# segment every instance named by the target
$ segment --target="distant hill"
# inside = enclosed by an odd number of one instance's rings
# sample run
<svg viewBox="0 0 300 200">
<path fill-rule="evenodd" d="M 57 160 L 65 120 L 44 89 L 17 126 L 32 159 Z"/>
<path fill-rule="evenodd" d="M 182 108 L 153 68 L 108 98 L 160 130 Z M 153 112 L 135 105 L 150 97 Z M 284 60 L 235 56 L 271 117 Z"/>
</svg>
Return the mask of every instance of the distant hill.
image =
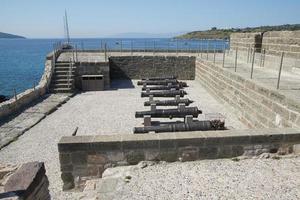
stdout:
<svg viewBox="0 0 300 200">
<path fill-rule="evenodd" d="M 11 34 L 0 32 L 0 38 L 6 38 L 10 39 L 11 38 L 21 38 L 25 39 L 25 37 Z"/>
<path fill-rule="evenodd" d="M 252 27 L 242 28 L 220 29 L 216 29 L 218 28 L 214 27 L 210 30 L 202 31 L 195 31 L 191 32 L 175 37 L 177 39 L 227 39 L 229 38 L 231 33 L 250 32 L 257 32 L 276 31 L 283 31 L 287 30 L 289 31 L 300 30 L 300 24 L 295 24 L 291 25 L 289 24 L 285 24 L 287 25 L 271 26 Z"/>
</svg>

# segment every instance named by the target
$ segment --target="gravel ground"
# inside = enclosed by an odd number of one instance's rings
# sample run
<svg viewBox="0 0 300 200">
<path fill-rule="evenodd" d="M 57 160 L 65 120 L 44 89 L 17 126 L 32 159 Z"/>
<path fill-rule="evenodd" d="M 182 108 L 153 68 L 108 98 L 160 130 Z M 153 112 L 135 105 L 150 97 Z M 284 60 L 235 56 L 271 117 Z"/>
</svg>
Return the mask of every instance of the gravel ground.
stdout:
<svg viewBox="0 0 300 200">
<path fill-rule="evenodd" d="M 142 126 L 142 119 L 134 119 L 134 113 L 138 110 L 145 110 L 143 104 L 144 100 L 140 96 L 140 88 L 135 88 L 127 82 L 121 84 L 117 82 L 112 85 L 116 88 L 108 91 L 94 92 L 88 92 L 77 95 L 64 104 L 56 111 L 48 116 L 35 126 L 25 133 L 15 141 L 0 151 L 0 163 L 22 163 L 32 161 L 41 161 L 45 162 L 47 173 L 50 183 L 50 190 L 53 199 L 62 199 L 73 198 L 71 193 L 64 193 L 61 191 L 62 185 L 60 174 L 57 145 L 58 142 L 62 136 L 70 136 L 76 128 L 74 127 L 79 127 L 77 135 L 108 134 L 120 134 L 132 132 L 133 126 Z M 234 116 L 231 118 L 230 111 L 220 104 L 202 88 L 199 82 L 191 81 L 187 83 L 191 86 L 187 90 L 190 94 L 190 98 L 196 102 L 194 105 L 198 105 L 203 109 L 204 113 L 215 112 L 220 112 L 228 117 L 226 124 L 238 128 L 245 128 Z"/>
<path fill-rule="evenodd" d="M 160 164 L 149 166 L 143 169 L 138 167 L 131 168 L 130 173 L 131 178 L 129 183 L 122 184 L 114 193 L 114 199 L 136 199 L 140 200 L 147 199 L 220 199 L 275 199 L 300 199 L 300 157 L 294 158 L 284 158 L 279 160 L 271 159 L 251 159 L 241 160 L 237 162 L 229 159 L 208 160 L 180 163 L 180 162 Z"/>
</svg>

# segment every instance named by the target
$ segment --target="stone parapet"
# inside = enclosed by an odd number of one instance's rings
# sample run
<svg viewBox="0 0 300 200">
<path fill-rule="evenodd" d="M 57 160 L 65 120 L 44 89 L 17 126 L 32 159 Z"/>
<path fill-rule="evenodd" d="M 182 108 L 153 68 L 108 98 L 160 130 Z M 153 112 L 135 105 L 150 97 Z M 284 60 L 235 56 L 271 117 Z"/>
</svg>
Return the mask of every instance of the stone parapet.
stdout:
<svg viewBox="0 0 300 200">
<path fill-rule="evenodd" d="M 300 103 L 294 100 L 289 98 L 277 91 L 260 85 L 251 79 L 246 79 L 235 73 L 229 71 L 224 68 L 202 60 L 203 61 L 197 61 L 196 68 L 196 80 L 199 80 L 202 85 L 215 97 L 221 101 L 228 104 L 233 107 L 242 122 L 253 128 L 295 127 L 300 128 Z"/>
<path fill-rule="evenodd" d="M 271 32 L 266 32 L 263 34 L 262 47 L 266 52 L 266 54 L 277 55 L 281 55 L 282 52 L 285 52 L 285 55 L 288 57 L 300 59 L 300 31 L 269 31 Z"/>
<path fill-rule="evenodd" d="M 191 56 L 110 56 L 109 59 L 110 71 L 110 75 L 111 79 L 139 79 L 147 77 L 155 77 L 163 75 L 166 76 L 176 76 L 182 80 L 195 80 L 195 57 Z"/>
<path fill-rule="evenodd" d="M 258 53 L 260 51 L 262 40 L 262 35 L 260 32 L 256 32 L 254 33 L 234 33 L 230 35 L 230 49 L 236 49 L 238 48 L 239 50 L 246 51 L 250 48 L 256 48 Z"/>
<path fill-rule="evenodd" d="M 73 188 L 77 185 L 76 180 L 86 180 L 90 178 L 101 177 L 106 168 L 123 165 L 134 165 L 143 160 L 152 161 L 165 161 L 169 162 L 180 161 L 189 161 L 205 159 L 228 158 L 244 155 L 251 156 L 267 152 L 285 154 L 293 152 L 293 145 L 300 143 L 300 129 L 250 129 L 248 130 L 238 130 L 195 132 L 185 132 L 152 134 L 146 134 L 142 135 L 138 134 L 107 135 L 87 136 L 62 137 L 58 145 L 61 171 L 61 175 L 64 185 L 64 191 Z"/>
</svg>

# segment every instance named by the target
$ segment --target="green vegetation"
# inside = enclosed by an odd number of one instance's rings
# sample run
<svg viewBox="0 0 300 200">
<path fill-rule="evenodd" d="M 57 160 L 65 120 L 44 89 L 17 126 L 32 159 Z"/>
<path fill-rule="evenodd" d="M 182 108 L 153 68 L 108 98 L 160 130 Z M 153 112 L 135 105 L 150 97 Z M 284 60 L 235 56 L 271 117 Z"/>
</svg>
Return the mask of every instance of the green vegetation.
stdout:
<svg viewBox="0 0 300 200">
<path fill-rule="evenodd" d="M 291 25 L 289 24 L 285 24 L 287 25 L 271 26 L 267 26 L 255 27 L 249 28 L 251 27 L 244 28 L 240 28 L 222 29 L 218 29 L 215 27 L 211 28 L 211 30 L 201 31 L 195 31 L 191 32 L 175 37 L 177 39 L 227 39 L 229 38 L 231 33 L 253 32 L 258 32 L 275 31 L 279 31 L 290 30 L 288 31 L 300 30 L 300 24 L 295 24 Z"/>
<path fill-rule="evenodd" d="M 0 32 L 0 38 L 9 38 L 7 39 L 16 38 L 21 38 L 25 39 L 25 37 L 11 34 Z"/>
</svg>

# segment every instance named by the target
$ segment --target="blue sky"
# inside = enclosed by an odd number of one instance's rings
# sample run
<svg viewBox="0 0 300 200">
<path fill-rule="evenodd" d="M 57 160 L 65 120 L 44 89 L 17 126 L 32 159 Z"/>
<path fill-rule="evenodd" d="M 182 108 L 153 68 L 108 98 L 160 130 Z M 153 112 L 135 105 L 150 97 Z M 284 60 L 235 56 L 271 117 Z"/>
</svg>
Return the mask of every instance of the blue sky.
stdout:
<svg viewBox="0 0 300 200">
<path fill-rule="evenodd" d="M 55 0 L 0 0 L 0 32 L 7 32 L 22 35 L 31 38 L 52 38 L 63 37 L 63 21 L 64 9 L 68 10 L 70 32 L 72 37 L 104 37 L 119 36 L 124 33 L 147 33 L 166 34 L 209 29 L 214 26 L 220 28 L 238 27 L 286 24 L 300 23 L 300 0 L 154 0 L 150 1 L 140 0 Z"/>
</svg>

